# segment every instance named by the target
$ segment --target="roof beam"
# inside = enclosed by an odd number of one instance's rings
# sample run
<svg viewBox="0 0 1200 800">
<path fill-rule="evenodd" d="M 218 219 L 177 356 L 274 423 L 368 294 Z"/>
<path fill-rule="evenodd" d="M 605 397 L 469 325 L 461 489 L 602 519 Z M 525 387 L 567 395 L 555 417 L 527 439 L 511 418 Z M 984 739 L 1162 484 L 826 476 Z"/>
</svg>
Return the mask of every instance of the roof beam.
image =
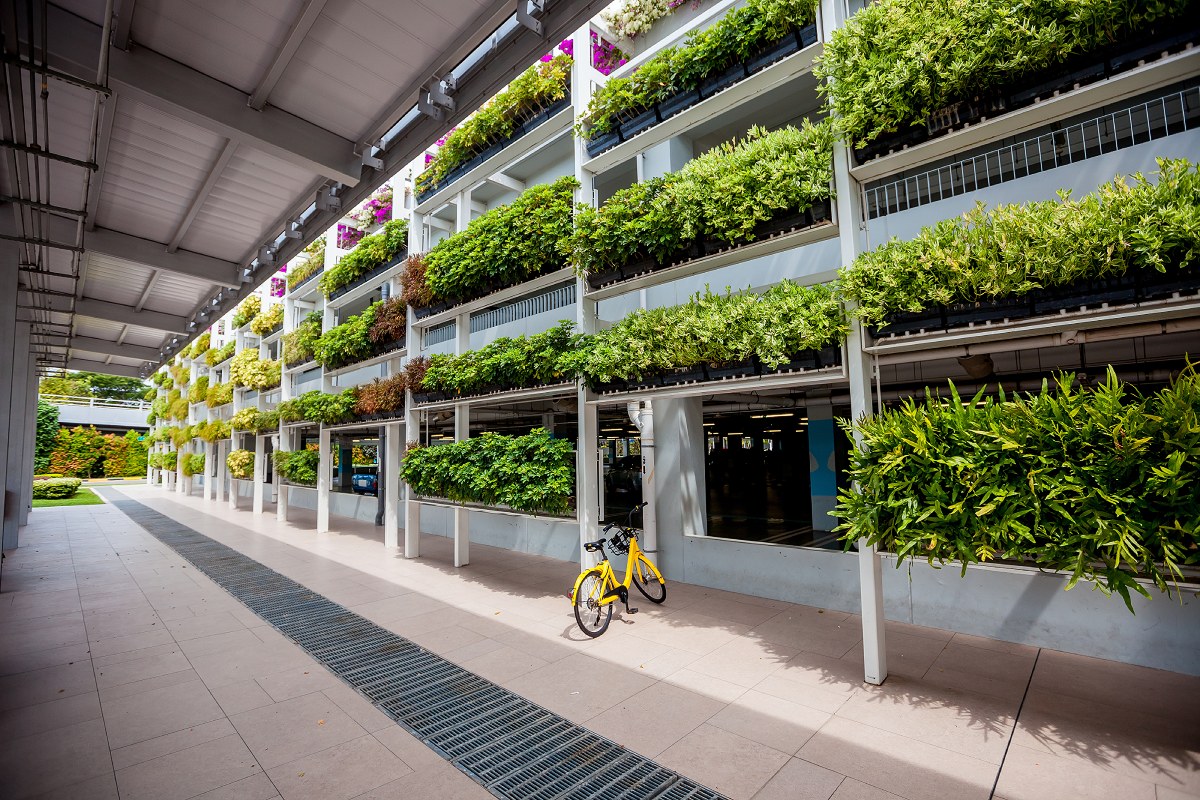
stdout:
<svg viewBox="0 0 1200 800">
<path fill-rule="evenodd" d="M 119 98 L 114 95 L 100 105 L 100 120 L 96 154 L 97 171 L 88 184 L 88 195 L 86 205 L 86 220 L 85 229 L 89 231 L 94 229 L 96 225 L 96 218 L 102 186 L 106 172 L 106 163 L 113 125 L 116 114 Z"/>
<path fill-rule="evenodd" d="M 296 52 L 325 7 L 327 0 L 307 0 L 293 23 L 270 66 L 248 101 L 248 105 L 255 110 L 262 110 L 266 104 L 270 94 L 288 66 Z"/>
<path fill-rule="evenodd" d="M 122 50 L 129 50 L 132 19 L 134 12 L 136 0 L 121 0 L 114 27 L 112 43 L 116 47 Z"/>
<path fill-rule="evenodd" d="M 77 316 L 84 316 L 167 332 L 186 335 L 188 320 L 183 317 L 165 313 L 146 310 L 138 311 L 130 306 L 87 298 L 75 301 L 75 312 Z"/>
<path fill-rule="evenodd" d="M 66 360 L 65 369 L 76 371 L 83 371 L 134 378 L 141 378 L 140 367 L 114 364 L 77 358 Z"/>
<path fill-rule="evenodd" d="M 304 169 L 351 186 L 358 184 L 362 171 L 361 161 L 354 155 L 355 143 L 312 123 L 271 106 L 259 111 L 249 107 L 249 96 L 226 84 L 144 47 L 128 50 L 110 49 L 109 86 L 121 96 L 135 100 Z M 88 74 L 95 70 L 86 57 L 100 50 L 101 28 L 51 4 L 49 27 L 57 33 L 49 59 L 56 68 L 75 75 Z"/>
<path fill-rule="evenodd" d="M 154 348 L 129 344 L 123 344 L 118 342 L 90 337 L 73 336 L 69 344 L 70 348 L 75 351 L 82 351 L 99 355 L 135 358 L 144 360 L 157 361 L 160 357 L 159 351 Z"/>
<path fill-rule="evenodd" d="M 204 204 L 238 147 L 238 143 L 230 139 L 226 139 L 221 152 L 216 160 L 210 168 L 204 182 L 194 197 L 188 209 L 167 246 L 167 253 L 175 253 L 199 211 Z"/>
<path fill-rule="evenodd" d="M 134 309 L 140 312 L 149 298 L 161 274 L 160 270 L 154 270 L 147 281 L 146 285 Z"/>
</svg>

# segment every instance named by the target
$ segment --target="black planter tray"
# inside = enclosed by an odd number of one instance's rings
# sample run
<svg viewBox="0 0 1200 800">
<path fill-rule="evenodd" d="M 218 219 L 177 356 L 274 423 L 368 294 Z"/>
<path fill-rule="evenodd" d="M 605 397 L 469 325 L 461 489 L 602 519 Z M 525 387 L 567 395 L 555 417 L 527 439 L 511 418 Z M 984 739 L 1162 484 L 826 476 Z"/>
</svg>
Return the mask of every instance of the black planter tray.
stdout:
<svg viewBox="0 0 1200 800">
<path fill-rule="evenodd" d="M 621 142 L 620 133 L 618 129 L 587 140 L 586 147 L 589 157 L 593 158 L 614 147 Z"/>
<path fill-rule="evenodd" d="M 286 369 L 292 370 L 301 369 L 315 364 L 315 356 L 310 356 L 302 361 L 291 364 L 285 364 Z"/>
<path fill-rule="evenodd" d="M 789 361 L 772 368 L 762 365 L 761 374 L 767 375 L 800 372 L 840 366 L 842 362 L 842 348 L 837 345 L 828 345 L 820 350 L 812 349 L 801 352 L 795 356 Z"/>
<path fill-rule="evenodd" d="M 663 374 L 659 378 L 661 385 L 666 386 L 680 385 L 704 382 L 708 380 L 708 376 L 704 365 L 697 365 L 692 367 L 678 368 Z"/>
<path fill-rule="evenodd" d="M 1038 316 L 1085 307 L 1093 307 L 1105 304 L 1127 305 L 1137 300 L 1137 274 L 1128 274 L 1120 276 L 1115 276 L 1081 281 L 1065 286 L 1032 290 L 1029 297 L 1033 310 L 1033 315 Z"/>
<path fill-rule="evenodd" d="M 656 107 L 651 107 L 631 118 L 622 122 L 619 129 L 622 140 L 628 140 L 640 133 L 658 124 L 660 120 Z"/>
<path fill-rule="evenodd" d="M 1149 301 L 1169 298 L 1176 294 L 1185 295 L 1200 295 L 1200 263 L 1195 263 L 1184 269 L 1168 268 L 1164 273 L 1151 269 L 1138 272 L 1138 296 L 1140 300 Z"/>
<path fill-rule="evenodd" d="M 743 80 L 748 76 L 745 63 L 739 62 L 720 72 L 712 74 L 702 80 L 698 88 L 702 98 L 707 99 Z"/>
<path fill-rule="evenodd" d="M 472 399 L 497 395 L 518 391 L 537 389 L 547 387 L 566 387 L 574 385 L 574 379 L 551 382 L 535 382 L 530 384 L 515 386 L 494 385 L 486 387 L 482 387 L 475 391 L 458 393 L 445 392 L 413 393 L 414 403 L 423 403 L 438 402 L 446 400 L 459 400 Z"/>
<path fill-rule="evenodd" d="M 322 267 L 302 280 L 293 287 L 288 288 L 289 292 L 294 293 L 304 286 L 320 276 L 324 272 L 324 268 Z"/>
<path fill-rule="evenodd" d="M 356 416 L 352 421 L 357 422 L 364 422 L 387 421 L 404 418 L 405 409 L 401 408 L 394 410 L 370 414 Z"/>
<path fill-rule="evenodd" d="M 799 31 L 794 31 L 792 34 L 762 49 L 759 54 L 750 58 L 746 63 L 746 70 L 748 74 L 754 74 L 798 51 L 807 45 L 803 44 Z M 815 40 L 815 25 L 811 25 L 812 32 Z"/>
<path fill-rule="evenodd" d="M 701 98 L 698 90 L 694 88 L 689 90 L 679 92 L 659 102 L 657 108 L 660 120 L 664 121 L 700 102 Z"/>
<path fill-rule="evenodd" d="M 342 296 L 377 278 L 384 272 L 403 262 L 407 257 L 407 249 L 405 248 L 387 262 L 378 266 L 350 283 L 335 290 L 328 298 L 332 300 Z"/>
<path fill-rule="evenodd" d="M 715 381 L 734 379 L 754 376 L 760 373 L 762 366 L 757 358 L 753 357 L 742 361 L 725 363 L 718 365 L 709 364 L 705 366 L 706 375 L 708 380 Z"/>
</svg>

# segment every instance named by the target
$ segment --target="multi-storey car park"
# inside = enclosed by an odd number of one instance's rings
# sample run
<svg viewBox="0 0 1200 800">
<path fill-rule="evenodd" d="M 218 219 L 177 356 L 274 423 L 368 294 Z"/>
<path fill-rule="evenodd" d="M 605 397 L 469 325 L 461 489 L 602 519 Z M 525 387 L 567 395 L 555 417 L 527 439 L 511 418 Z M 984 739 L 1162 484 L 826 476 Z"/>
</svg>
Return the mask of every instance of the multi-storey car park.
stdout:
<svg viewBox="0 0 1200 800">
<path fill-rule="evenodd" d="M 391 219 L 355 250 L 339 247 L 337 226 L 293 263 L 281 297 L 260 290 L 262 308 L 234 308 L 158 375 L 160 440 L 148 479 L 262 514 L 270 501 L 283 521 L 294 508 L 315 509 L 318 533 L 337 528 L 339 518 L 377 519 L 384 547 L 419 558 L 421 533 L 454 538 L 454 565 L 469 563 L 470 542 L 587 561 L 580 544 L 639 502 L 644 542 L 670 579 L 862 614 L 867 681 L 884 680 L 883 618 L 1190 672 L 1200 643 L 1190 572 L 1164 597 L 1144 574 L 1136 579 L 1154 596 L 1125 602 L 1082 587 L 1064 593 L 1070 572 L 1046 570 L 1030 559 L 977 557 L 943 569 L 874 546 L 845 547 L 831 512 L 850 489 L 851 441 L 837 420 L 859 420 L 933 391 L 947 397 L 949 380 L 966 403 L 981 389 L 1038 393 L 1059 372 L 1073 373 L 1078 386 L 1102 386 L 1110 367 L 1119 380 L 1146 393 L 1162 390 L 1200 351 L 1200 272 L 1196 271 L 1194 162 L 1200 157 L 1200 57 L 1194 3 L 1178 2 L 1156 19 L 1130 12 L 1119 29 L 1083 21 L 1066 34 L 1071 46 L 1012 67 L 1017 52 L 1031 45 L 1014 30 L 973 40 L 971 24 L 982 25 L 993 2 L 974 4 L 976 20 L 955 32 L 928 20 L 924 41 L 891 42 L 887 13 L 903 14 L 903 3 L 725 1 L 682 6 L 633 40 L 620 38 L 598 17 L 584 26 L 437 151 L 391 178 Z M 1165 177 L 1148 203 L 1164 216 L 1138 211 L 1147 240 L 1119 244 L 1152 255 L 1142 261 L 1108 249 L 1102 227 L 1141 199 L 1107 185 Z M 608 76 L 586 54 L 612 40 L 627 56 Z M 881 277 L 879 252 L 892 238 L 914 245 L 891 256 L 906 272 Z M 1003 277 L 1036 260 L 1044 271 L 1031 288 L 1022 278 Z M 1087 266 L 1125 258 L 1129 270 L 1098 272 Z M 918 76 L 904 54 L 932 53 Z M 467 443 L 491 433 L 485 461 Z M 410 445 L 424 450 L 422 464 L 405 468 Z M 967 70 L 958 59 L 968 49 L 982 62 Z M 943 222 L 969 215 L 973 232 Z M 971 211 L 1020 204 L 988 218 Z"/>
</svg>

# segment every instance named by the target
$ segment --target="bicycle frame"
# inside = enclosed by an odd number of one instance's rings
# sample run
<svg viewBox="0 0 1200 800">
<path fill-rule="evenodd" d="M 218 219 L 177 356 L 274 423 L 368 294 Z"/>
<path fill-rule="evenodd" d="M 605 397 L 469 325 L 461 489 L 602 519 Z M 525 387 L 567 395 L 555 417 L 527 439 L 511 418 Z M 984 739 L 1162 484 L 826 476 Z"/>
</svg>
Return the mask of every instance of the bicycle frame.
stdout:
<svg viewBox="0 0 1200 800">
<path fill-rule="evenodd" d="M 639 561 L 645 564 L 659 583 L 663 582 L 662 576 L 657 568 L 638 546 L 636 536 L 631 533 L 626 564 L 624 581 L 620 582 L 616 581 L 615 572 L 609 559 L 606 554 L 597 566 L 602 572 L 603 585 L 605 589 L 604 595 L 597 600 L 598 605 L 607 605 L 619 600 L 627 605 L 628 590 L 632 584 L 633 575 Z M 577 602 L 580 583 L 590 570 L 586 570 L 577 578 L 572 594 L 572 603 Z"/>
</svg>

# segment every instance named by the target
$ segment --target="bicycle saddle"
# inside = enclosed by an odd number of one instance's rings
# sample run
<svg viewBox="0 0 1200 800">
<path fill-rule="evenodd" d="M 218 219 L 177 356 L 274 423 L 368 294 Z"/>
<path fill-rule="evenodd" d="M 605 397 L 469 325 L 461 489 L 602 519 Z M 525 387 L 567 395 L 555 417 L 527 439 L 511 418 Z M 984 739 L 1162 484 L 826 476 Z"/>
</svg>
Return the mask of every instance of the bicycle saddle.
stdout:
<svg viewBox="0 0 1200 800">
<path fill-rule="evenodd" d="M 589 552 L 594 552 L 601 551 L 604 544 L 606 543 L 607 539 L 603 538 L 596 541 L 590 542 L 586 542 L 584 545 L 585 550 Z"/>
</svg>

